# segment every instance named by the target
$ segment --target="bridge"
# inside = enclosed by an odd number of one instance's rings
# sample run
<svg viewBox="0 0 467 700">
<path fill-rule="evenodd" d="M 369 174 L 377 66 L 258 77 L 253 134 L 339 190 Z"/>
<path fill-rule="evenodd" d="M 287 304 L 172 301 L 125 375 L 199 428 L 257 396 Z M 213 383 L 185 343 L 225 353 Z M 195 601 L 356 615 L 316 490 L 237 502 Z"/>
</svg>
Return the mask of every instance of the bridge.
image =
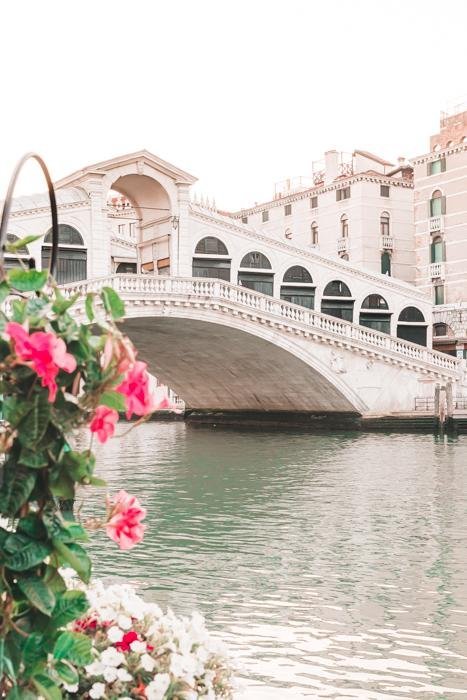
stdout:
<svg viewBox="0 0 467 700">
<path fill-rule="evenodd" d="M 113 287 L 126 303 L 125 330 L 139 349 L 140 357 L 148 363 L 151 372 L 180 395 L 189 409 L 205 412 L 282 412 L 371 417 L 396 415 L 414 411 L 416 397 L 433 398 L 436 386 L 452 386 L 458 396 L 463 391 L 465 362 L 425 347 L 216 279 L 187 278 L 143 275 L 112 275 L 65 286 L 67 294 L 97 292 L 104 286 Z M 78 306 L 76 314 L 84 316 L 84 308 Z"/>
</svg>

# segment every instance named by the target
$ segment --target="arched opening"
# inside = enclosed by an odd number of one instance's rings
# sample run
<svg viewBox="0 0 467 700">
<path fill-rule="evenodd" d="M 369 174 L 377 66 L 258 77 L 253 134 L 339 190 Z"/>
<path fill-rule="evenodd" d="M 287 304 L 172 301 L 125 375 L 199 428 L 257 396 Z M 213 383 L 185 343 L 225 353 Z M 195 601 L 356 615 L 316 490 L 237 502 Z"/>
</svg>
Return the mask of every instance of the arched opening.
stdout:
<svg viewBox="0 0 467 700">
<path fill-rule="evenodd" d="M 226 245 L 219 239 L 211 235 L 200 240 L 196 246 L 192 262 L 192 271 L 193 277 L 212 278 L 220 279 L 230 282 L 231 260 Z"/>
<path fill-rule="evenodd" d="M 318 225 L 316 221 L 313 221 L 311 225 L 311 245 L 315 248 L 318 244 Z"/>
<path fill-rule="evenodd" d="M 327 284 L 324 290 L 321 305 L 321 312 L 325 314 L 339 318 L 343 320 L 352 322 L 353 318 L 354 300 L 348 287 L 345 283 L 339 280 L 333 280 Z"/>
<path fill-rule="evenodd" d="M 281 299 L 290 303 L 293 303 L 310 309 L 314 308 L 315 287 L 310 273 L 302 266 L 297 265 L 289 268 L 284 275 L 280 293 Z"/>
<path fill-rule="evenodd" d="M 403 309 L 399 315 L 397 329 L 397 336 L 402 339 L 424 346 L 427 344 L 427 324 L 422 312 L 417 307 L 409 306 Z"/>
<path fill-rule="evenodd" d="M 380 219 L 380 230 L 381 236 L 389 236 L 390 234 L 390 217 L 389 213 L 385 211 L 381 214 Z"/>
<path fill-rule="evenodd" d="M 389 252 L 384 250 L 381 254 L 381 273 L 386 275 L 391 276 L 391 256 Z"/>
<path fill-rule="evenodd" d="M 433 192 L 431 198 L 429 202 L 429 213 L 430 217 L 441 216 L 439 215 L 445 214 L 446 205 L 445 204 L 445 198 L 442 194 L 441 190 L 438 189 Z"/>
<path fill-rule="evenodd" d="M 343 238 L 347 238 L 349 234 L 349 227 L 348 216 L 344 213 L 341 217 L 340 221 L 341 227 L 341 237 Z"/>
<path fill-rule="evenodd" d="M 240 268 L 238 272 L 238 284 L 253 290 L 269 295 L 273 295 L 274 277 L 271 264 L 268 258 L 262 252 L 254 251 L 246 254 L 243 258 L 240 264 Z"/>
<path fill-rule="evenodd" d="M 359 324 L 377 331 L 389 334 L 390 332 L 390 328 L 391 314 L 388 309 L 388 305 L 385 299 L 380 294 L 370 294 L 363 301 L 359 317 Z"/>
<path fill-rule="evenodd" d="M 59 284 L 64 284 L 87 279 L 87 250 L 82 237 L 78 230 L 72 226 L 65 224 L 59 224 L 59 241 L 56 272 L 55 277 Z M 45 236 L 42 248 L 42 259 L 41 261 L 42 269 L 49 268 L 52 248 L 52 229 L 49 229 Z"/>
<path fill-rule="evenodd" d="M 431 263 L 445 262 L 445 245 L 442 238 L 440 236 L 436 236 L 432 241 L 430 247 L 430 257 Z"/>
<path fill-rule="evenodd" d="M 447 324 L 443 322 L 433 324 L 433 348 L 448 355 L 455 356 L 457 355 L 455 334 L 452 328 Z"/>
<path fill-rule="evenodd" d="M 129 174 L 120 177 L 112 184 L 107 205 L 108 216 L 112 221 L 118 235 L 130 238 L 136 242 L 142 244 L 139 249 L 141 270 L 160 275 L 170 275 L 170 237 L 174 228 L 172 207 L 168 192 L 159 182 L 152 177 L 141 174 Z M 120 201 L 115 199 L 115 192 L 122 196 Z"/>
<path fill-rule="evenodd" d="M 27 266 L 30 256 L 27 246 L 22 246 L 21 248 L 17 249 L 15 253 L 5 252 L 4 257 L 4 268 L 7 270 L 14 268 L 21 267 L 24 265 Z M 11 233 L 7 233 L 7 243 L 11 244 L 15 243 L 19 240 L 19 237 Z"/>
<path fill-rule="evenodd" d="M 135 262 L 120 262 L 117 266 L 115 272 L 118 274 L 136 274 L 137 272 L 137 263 Z"/>
</svg>

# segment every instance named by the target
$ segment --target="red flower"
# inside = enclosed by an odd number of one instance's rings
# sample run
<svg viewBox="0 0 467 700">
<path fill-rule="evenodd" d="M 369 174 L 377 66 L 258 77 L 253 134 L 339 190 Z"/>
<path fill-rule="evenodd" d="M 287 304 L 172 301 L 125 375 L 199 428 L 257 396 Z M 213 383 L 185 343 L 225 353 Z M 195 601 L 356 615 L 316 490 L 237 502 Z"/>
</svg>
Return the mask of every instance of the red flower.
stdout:
<svg viewBox="0 0 467 700">
<path fill-rule="evenodd" d="M 129 549 L 142 540 L 143 538 L 145 527 L 141 522 L 146 517 L 146 510 L 140 504 L 137 498 L 122 490 L 114 497 L 113 506 L 106 527 L 107 535 L 113 540 L 118 543 L 121 549 Z"/>
<path fill-rule="evenodd" d="M 29 334 L 21 324 L 14 322 L 8 322 L 5 328 L 6 332 L 13 341 L 16 355 L 20 362 L 31 367 L 41 379 L 42 386 L 49 388 L 49 402 L 55 402 L 57 390 L 56 378 L 60 369 L 70 373 L 76 369 L 76 359 L 66 351 L 66 345 L 64 341 L 53 333 L 40 331 Z"/>
<path fill-rule="evenodd" d="M 114 646 L 121 651 L 129 651 L 131 643 L 138 640 L 138 635 L 134 630 L 129 632 L 125 633 L 121 641 L 114 644 Z"/>
<path fill-rule="evenodd" d="M 119 417 L 117 411 L 101 404 L 96 409 L 92 420 L 89 427 L 92 433 L 97 433 L 98 442 L 105 443 L 108 438 L 112 437 L 115 431 L 115 425 L 117 422 Z"/>
<path fill-rule="evenodd" d="M 126 399 L 126 416 L 128 420 L 134 413 L 138 416 L 144 416 L 150 413 L 154 410 L 154 400 L 149 390 L 149 376 L 147 372 L 147 364 L 137 360 L 129 369 L 123 381 L 115 390 L 124 395 Z"/>
</svg>

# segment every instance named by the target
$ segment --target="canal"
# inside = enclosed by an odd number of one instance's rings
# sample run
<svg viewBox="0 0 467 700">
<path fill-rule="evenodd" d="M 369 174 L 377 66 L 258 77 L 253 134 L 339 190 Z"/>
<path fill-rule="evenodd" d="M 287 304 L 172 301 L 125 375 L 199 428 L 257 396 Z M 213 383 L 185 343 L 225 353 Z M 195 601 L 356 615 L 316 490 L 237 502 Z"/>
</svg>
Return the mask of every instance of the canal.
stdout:
<svg viewBox="0 0 467 700">
<path fill-rule="evenodd" d="M 139 496 L 148 510 L 146 540 L 130 553 L 121 552 L 102 534 L 94 535 L 91 547 L 95 576 L 136 581 L 146 597 L 185 615 L 196 608 L 206 616 L 210 628 L 225 640 L 240 668 L 242 687 L 237 697 L 246 700 L 316 698 L 467 698 L 467 437 L 443 439 L 428 435 L 398 435 L 351 433 L 310 434 L 289 432 L 250 432 L 187 427 L 184 423 L 149 423 L 110 443 L 99 451 L 99 473 L 108 480 L 110 492 L 122 488 Z M 100 497 L 94 491 L 84 509 L 95 512 Z"/>
</svg>

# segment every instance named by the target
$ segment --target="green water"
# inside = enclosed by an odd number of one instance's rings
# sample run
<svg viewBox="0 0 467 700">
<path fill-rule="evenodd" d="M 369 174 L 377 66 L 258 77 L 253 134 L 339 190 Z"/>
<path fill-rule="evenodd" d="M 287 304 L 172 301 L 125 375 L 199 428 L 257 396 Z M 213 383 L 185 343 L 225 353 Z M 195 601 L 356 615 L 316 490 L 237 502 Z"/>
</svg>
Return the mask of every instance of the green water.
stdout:
<svg viewBox="0 0 467 700">
<path fill-rule="evenodd" d="M 276 431 L 267 433 L 189 428 L 182 423 L 151 423 L 105 446 L 99 453 L 100 474 L 108 480 L 110 492 L 122 487 L 138 496 L 148 509 L 146 540 L 130 553 L 120 552 L 105 535 L 97 534 L 92 545 L 95 575 L 136 581 L 147 597 L 184 614 L 196 608 L 205 615 L 212 630 L 226 641 L 241 670 L 242 687 L 237 697 L 249 700 L 311 698 L 467 698 L 467 437 L 446 440 L 427 435 L 344 434 L 312 435 Z M 85 510 L 96 510 L 98 495 L 93 495 Z"/>
</svg>

